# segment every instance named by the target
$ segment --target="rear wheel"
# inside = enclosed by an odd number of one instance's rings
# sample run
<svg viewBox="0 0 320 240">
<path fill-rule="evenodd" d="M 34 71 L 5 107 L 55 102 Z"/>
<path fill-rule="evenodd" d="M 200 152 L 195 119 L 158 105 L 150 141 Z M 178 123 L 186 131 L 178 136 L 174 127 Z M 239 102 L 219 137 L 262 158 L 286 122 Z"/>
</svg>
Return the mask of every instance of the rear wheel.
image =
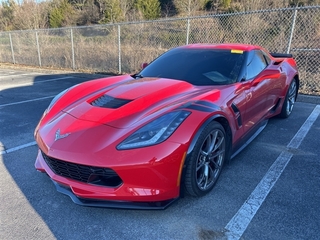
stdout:
<svg viewBox="0 0 320 240">
<path fill-rule="evenodd" d="M 295 79 L 293 79 L 289 87 L 283 104 L 281 112 L 279 115 L 280 117 L 285 118 L 289 117 L 293 109 L 294 105 L 297 95 L 297 83 Z"/>
<path fill-rule="evenodd" d="M 222 170 L 223 164 L 225 160 L 226 142 L 225 135 L 226 137 L 225 131 L 221 124 L 217 122 L 213 122 L 205 128 L 200 135 L 192 152 L 189 160 L 187 163 L 186 167 L 185 186 L 188 193 L 193 196 L 201 196 L 211 191 L 217 181 Z"/>
</svg>

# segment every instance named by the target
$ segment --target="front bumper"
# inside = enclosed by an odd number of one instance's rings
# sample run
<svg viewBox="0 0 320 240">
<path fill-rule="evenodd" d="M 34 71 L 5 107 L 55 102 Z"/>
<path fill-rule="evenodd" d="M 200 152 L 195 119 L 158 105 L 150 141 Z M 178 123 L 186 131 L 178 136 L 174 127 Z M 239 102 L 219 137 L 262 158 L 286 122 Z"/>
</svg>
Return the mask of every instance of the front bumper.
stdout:
<svg viewBox="0 0 320 240">
<path fill-rule="evenodd" d="M 136 162 L 128 165 L 110 166 L 121 178 L 123 182 L 120 186 L 112 187 L 107 187 L 79 181 L 56 174 L 49 166 L 45 160 L 40 150 L 35 163 L 35 167 L 38 171 L 47 173 L 55 185 L 58 191 L 69 196 L 74 203 L 85 206 L 136 209 L 165 209 L 180 196 L 180 182 L 184 159 L 185 146 L 180 144 L 167 142 L 162 146 L 156 146 L 155 148 L 163 148 L 167 150 L 153 149 L 152 151 L 143 151 L 139 150 L 127 155 L 137 159 L 142 159 L 141 162 Z M 50 151 L 50 155 L 58 151 Z"/>
</svg>

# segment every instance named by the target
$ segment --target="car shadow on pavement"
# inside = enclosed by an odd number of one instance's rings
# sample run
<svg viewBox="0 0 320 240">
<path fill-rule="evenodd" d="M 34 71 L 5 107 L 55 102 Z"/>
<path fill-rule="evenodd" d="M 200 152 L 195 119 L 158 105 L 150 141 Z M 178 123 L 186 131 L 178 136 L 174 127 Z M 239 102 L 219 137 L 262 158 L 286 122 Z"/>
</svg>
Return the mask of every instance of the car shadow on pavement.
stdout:
<svg viewBox="0 0 320 240">
<path fill-rule="evenodd" d="M 177 228 L 185 229 L 183 221 L 177 225 L 178 219 L 173 217 L 167 219 L 167 211 L 147 211 L 81 207 L 73 203 L 69 197 L 57 192 L 53 183 L 47 175 L 36 171 L 34 165 L 38 150 L 33 136 L 34 130 L 44 111 L 54 96 L 65 89 L 79 83 L 104 76 L 100 75 L 94 75 L 78 73 L 46 74 L 35 76 L 31 81 L 17 76 L 13 77 L 7 77 L 0 79 L 0 153 L 1 190 L 0 197 L 1 205 L 0 210 L 1 214 L 0 239 L 148 239 L 154 234 L 157 239 L 161 233 L 161 227 L 153 231 L 151 226 L 158 226 L 160 221 L 171 221 L 176 227 L 168 230 L 166 238 L 183 238 L 175 233 Z M 195 199 L 189 199 L 187 204 L 184 199 L 170 211 L 181 212 L 181 206 L 194 203 Z"/>
<path fill-rule="evenodd" d="M 33 132 L 44 111 L 54 96 L 65 89 L 79 83 L 103 76 L 76 73 L 64 74 L 45 74 L 36 76 L 31 79 L 29 74 L 24 78 L 15 74 L 11 77 L 6 76 L 0 79 L 0 152 L 1 191 L 0 195 L 1 205 L 0 209 L 1 215 L 0 239 L 76 239 L 87 239 L 95 236 L 102 240 L 100 233 L 102 215 L 110 214 L 110 211 L 98 209 L 81 207 L 72 203 L 71 199 L 57 192 L 49 177 L 42 173 L 37 172 L 34 165 L 38 149 L 34 142 Z M 105 225 L 119 225 L 108 218 Z M 87 223 L 89 218 L 93 218 L 91 223 Z"/>
</svg>

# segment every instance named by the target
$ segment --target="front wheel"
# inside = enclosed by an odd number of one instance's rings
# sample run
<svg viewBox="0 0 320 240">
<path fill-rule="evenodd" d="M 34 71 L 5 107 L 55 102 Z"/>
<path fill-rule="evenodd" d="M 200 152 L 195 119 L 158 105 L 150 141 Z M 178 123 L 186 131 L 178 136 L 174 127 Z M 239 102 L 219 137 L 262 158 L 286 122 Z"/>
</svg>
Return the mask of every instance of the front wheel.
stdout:
<svg viewBox="0 0 320 240">
<path fill-rule="evenodd" d="M 293 109 L 294 105 L 297 95 L 297 81 L 294 79 L 293 79 L 289 87 L 283 104 L 281 112 L 279 115 L 280 117 L 285 118 L 289 117 Z"/>
<path fill-rule="evenodd" d="M 225 131 L 221 124 L 217 122 L 213 122 L 206 127 L 205 127 L 195 145 L 194 149 L 191 153 L 191 157 L 186 164 L 185 187 L 188 193 L 193 196 L 201 196 L 211 191 L 215 184 L 222 170 L 223 164 L 225 159 L 226 143 L 226 136 Z"/>
</svg>

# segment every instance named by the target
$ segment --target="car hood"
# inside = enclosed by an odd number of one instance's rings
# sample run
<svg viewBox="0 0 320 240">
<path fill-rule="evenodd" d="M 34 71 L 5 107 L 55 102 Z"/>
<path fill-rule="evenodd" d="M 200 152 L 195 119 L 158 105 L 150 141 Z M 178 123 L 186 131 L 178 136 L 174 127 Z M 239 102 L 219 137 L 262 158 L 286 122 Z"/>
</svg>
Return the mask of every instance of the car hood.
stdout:
<svg viewBox="0 0 320 240">
<path fill-rule="evenodd" d="M 128 74 L 128 77 L 119 82 L 107 86 L 101 86 L 101 83 L 90 89 L 90 93 L 84 93 L 85 96 L 79 98 L 82 100 L 71 103 L 64 108 L 63 112 L 68 114 L 80 120 L 95 122 L 118 128 L 126 128 L 139 121 L 144 121 L 170 110 L 178 107 L 187 102 L 209 97 L 211 101 L 220 98 L 220 90 L 216 90 L 212 87 L 195 86 L 183 81 L 160 78 L 142 78 L 134 81 Z M 68 99 L 68 92 L 64 98 Z M 106 85 L 109 81 L 105 79 Z M 210 97 L 208 94 L 210 91 Z"/>
</svg>

